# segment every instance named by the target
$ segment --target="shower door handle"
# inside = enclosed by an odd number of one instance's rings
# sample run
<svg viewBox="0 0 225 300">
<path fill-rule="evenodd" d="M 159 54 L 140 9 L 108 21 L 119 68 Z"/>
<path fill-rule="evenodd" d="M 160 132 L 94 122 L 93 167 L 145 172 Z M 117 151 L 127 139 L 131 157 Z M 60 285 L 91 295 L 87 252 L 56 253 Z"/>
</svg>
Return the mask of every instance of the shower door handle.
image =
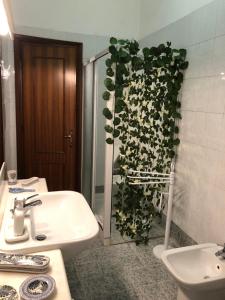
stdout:
<svg viewBox="0 0 225 300">
<path fill-rule="evenodd" d="M 71 148 L 72 147 L 73 141 L 73 131 L 71 130 L 69 134 L 64 136 L 64 138 L 69 140 L 69 144 Z"/>
</svg>

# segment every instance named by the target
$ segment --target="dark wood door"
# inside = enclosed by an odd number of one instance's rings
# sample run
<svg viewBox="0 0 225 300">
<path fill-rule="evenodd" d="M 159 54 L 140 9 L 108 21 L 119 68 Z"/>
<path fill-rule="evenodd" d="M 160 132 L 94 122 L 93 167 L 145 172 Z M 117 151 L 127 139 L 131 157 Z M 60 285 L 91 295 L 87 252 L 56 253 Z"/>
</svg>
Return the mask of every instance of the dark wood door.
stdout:
<svg viewBox="0 0 225 300">
<path fill-rule="evenodd" d="M 21 128 L 18 138 L 18 149 L 20 153 L 19 173 L 26 178 L 34 176 L 42 177 L 46 178 L 49 190 L 60 190 L 65 189 L 80 190 L 80 116 L 79 114 L 81 101 L 79 87 L 80 89 L 81 74 L 80 70 L 81 62 L 80 44 L 72 45 L 54 41 L 19 37 L 15 39 L 17 55 L 19 50 L 21 64 L 19 70 L 16 67 L 16 72 L 20 72 L 20 78 L 16 77 L 16 80 L 20 82 L 20 94 L 19 99 L 20 105 L 18 108 L 17 118 L 22 116 L 22 121 L 19 125 Z M 21 148 L 20 138 L 23 142 Z"/>
</svg>

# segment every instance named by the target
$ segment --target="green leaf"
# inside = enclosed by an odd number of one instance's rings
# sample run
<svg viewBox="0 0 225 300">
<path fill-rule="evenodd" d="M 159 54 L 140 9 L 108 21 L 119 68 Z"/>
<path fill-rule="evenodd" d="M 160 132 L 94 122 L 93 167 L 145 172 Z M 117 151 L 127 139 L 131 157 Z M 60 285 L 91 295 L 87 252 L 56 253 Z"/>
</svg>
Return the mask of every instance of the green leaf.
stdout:
<svg viewBox="0 0 225 300">
<path fill-rule="evenodd" d="M 122 54 L 120 57 L 118 53 L 119 58 L 119 62 L 123 64 L 126 64 L 130 62 L 131 58 L 131 57 L 127 52 L 127 54 L 126 56 L 124 52 L 123 54 L 121 53 Z"/>
<path fill-rule="evenodd" d="M 113 144 L 114 142 L 112 138 L 107 138 L 106 141 L 107 144 Z"/>
<path fill-rule="evenodd" d="M 109 91 L 113 91 L 115 88 L 115 86 L 112 80 L 113 79 L 107 78 L 106 78 L 104 82 L 104 83 L 106 87 Z"/>
<path fill-rule="evenodd" d="M 107 118 L 105 119 L 111 120 L 113 116 L 111 112 L 108 108 L 104 108 L 103 111 L 103 115 Z"/>
<path fill-rule="evenodd" d="M 118 41 L 117 40 L 115 37 L 111 37 L 110 40 L 110 44 L 113 45 L 117 44 Z"/>
<path fill-rule="evenodd" d="M 127 57 L 129 55 L 128 52 L 125 51 L 121 48 L 120 47 L 118 54 L 120 58 Z"/>
<path fill-rule="evenodd" d="M 125 45 L 127 42 L 127 40 L 121 39 L 117 41 L 119 42 L 118 43 L 121 45 Z"/>
<path fill-rule="evenodd" d="M 115 117 L 115 118 L 113 122 L 114 125 L 116 126 L 120 124 L 120 118 L 119 117 Z"/>
<path fill-rule="evenodd" d="M 158 56 L 159 54 L 159 52 L 157 48 L 156 47 L 152 47 L 148 50 L 150 50 L 150 55 Z"/>
<path fill-rule="evenodd" d="M 112 133 L 113 132 L 113 128 L 109 125 L 105 125 L 105 127 L 104 128 L 107 133 Z"/>
<path fill-rule="evenodd" d="M 175 152 L 176 151 L 172 150 L 170 151 L 169 152 L 169 157 L 172 158 L 175 156 Z"/>
<path fill-rule="evenodd" d="M 174 117 L 178 119 L 182 119 L 182 117 L 180 113 L 179 112 L 175 112 L 174 115 Z"/>
<path fill-rule="evenodd" d="M 109 58 L 107 59 L 106 59 L 105 63 L 108 68 L 110 68 L 111 67 L 113 63 L 111 59 Z"/>
<path fill-rule="evenodd" d="M 135 56 L 133 57 L 132 58 L 132 66 L 134 69 L 135 70 L 140 70 L 142 68 L 143 64 L 143 62 L 141 58 L 136 56 Z"/>
<path fill-rule="evenodd" d="M 177 75 L 177 79 L 181 84 L 183 81 L 183 75 L 180 71 Z"/>
<path fill-rule="evenodd" d="M 116 85 L 115 90 L 115 96 L 116 98 L 124 96 L 123 95 L 123 87 L 118 85 Z"/>
<path fill-rule="evenodd" d="M 132 43 L 131 41 L 129 48 L 130 54 L 135 55 L 138 53 L 139 49 L 139 45 L 137 41 L 133 41 Z"/>
<path fill-rule="evenodd" d="M 185 49 L 179 49 L 180 56 L 184 59 L 186 58 L 187 50 Z"/>
<path fill-rule="evenodd" d="M 109 52 L 113 55 L 115 55 L 117 52 L 117 50 L 115 46 L 114 45 L 110 45 L 112 46 L 109 46 Z"/>
<path fill-rule="evenodd" d="M 159 52 L 163 52 L 165 49 L 166 48 L 164 44 L 160 44 L 158 47 Z"/>
<path fill-rule="evenodd" d="M 179 132 L 179 127 L 177 126 L 175 126 L 174 131 L 175 134 L 178 134 Z"/>
<path fill-rule="evenodd" d="M 176 107 L 179 108 L 181 108 L 181 102 L 179 101 L 176 102 Z"/>
<path fill-rule="evenodd" d="M 104 100 L 108 101 L 110 98 L 110 92 L 106 91 L 105 91 L 102 96 Z"/>
<path fill-rule="evenodd" d="M 107 68 L 106 72 L 107 76 L 112 77 L 114 76 L 114 73 L 112 68 Z"/>
<path fill-rule="evenodd" d="M 179 145 L 180 144 L 180 140 L 178 138 L 174 140 L 173 143 L 175 145 Z"/>
<path fill-rule="evenodd" d="M 115 129 L 113 133 L 113 137 L 115 138 L 119 137 L 120 133 L 121 132 L 117 129 Z"/>
<path fill-rule="evenodd" d="M 144 56 L 146 59 L 150 54 L 150 49 L 146 47 L 145 48 L 144 47 L 142 51 Z"/>
<path fill-rule="evenodd" d="M 123 111 L 123 107 L 119 105 L 116 104 L 115 107 L 115 113 L 119 113 Z"/>
<path fill-rule="evenodd" d="M 183 62 L 180 66 L 180 69 L 183 70 L 187 69 L 189 64 L 188 61 Z"/>
</svg>

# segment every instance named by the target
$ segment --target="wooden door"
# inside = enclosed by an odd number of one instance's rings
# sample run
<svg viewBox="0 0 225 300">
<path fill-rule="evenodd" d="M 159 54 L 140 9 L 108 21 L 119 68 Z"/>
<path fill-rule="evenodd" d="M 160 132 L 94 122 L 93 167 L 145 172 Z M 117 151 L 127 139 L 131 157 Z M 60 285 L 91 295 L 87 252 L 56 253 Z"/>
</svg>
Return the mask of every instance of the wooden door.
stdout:
<svg viewBox="0 0 225 300">
<path fill-rule="evenodd" d="M 63 42 L 16 36 L 15 41 L 15 59 L 19 57 L 20 65 L 16 64 L 17 102 L 17 113 L 18 147 L 19 172 L 20 176 L 27 178 L 34 176 L 42 177 L 46 178 L 49 190 L 64 190 L 62 189 L 80 190 L 80 147 L 81 143 L 80 138 L 80 119 L 81 93 L 80 89 L 81 85 L 81 44 L 61 43 Z"/>
</svg>

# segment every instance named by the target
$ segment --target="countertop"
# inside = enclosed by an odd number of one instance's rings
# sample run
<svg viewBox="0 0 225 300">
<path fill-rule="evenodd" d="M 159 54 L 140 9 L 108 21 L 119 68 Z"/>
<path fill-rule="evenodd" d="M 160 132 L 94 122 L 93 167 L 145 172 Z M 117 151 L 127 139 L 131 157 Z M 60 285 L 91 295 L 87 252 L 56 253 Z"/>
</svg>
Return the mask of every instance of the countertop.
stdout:
<svg viewBox="0 0 225 300">
<path fill-rule="evenodd" d="M 54 278 L 56 283 L 56 290 L 54 294 L 50 297 L 47 299 L 62 300 L 71 300 L 71 297 L 67 281 L 64 265 L 62 255 L 60 250 L 50 250 L 52 251 L 48 251 L 36 253 L 32 253 L 32 255 L 35 254 L 39 254 L 48 256 L 50 259 L 50 267 L 48 272 L 46 273 Z M 19 288 L 23 281 L 29 277 L 36 274 L 23 273 L 15 272 L 0 272 L 0 285 L 9 285 L 15 288 L 19 295 Z"/>
<path fill-rule="evenodd" d="M 47 299 L 62 300 L 71 300 L 71 297 L 67 280 L 64 264 L 61 252 L 59 249 L 55 250 L 47 251 L 35 253 L 36 254 L 46 255 L 46 256 L 50 257 L 50 266 L 48 274 L 54 278 L 56 282 L 56 293 L 52 297 Z M 19 293 L 19 287 L 24 280 L 33 274 L 28 273 L 8 272 L 0 272 L 0 285 L 6 284 L 13 286 Z M 8 192 L 9 185 L 6 180 L 1 183 L 2 194 L 0 196 L 0 227 L 5 207 L 8 199 L 15 197 L 19 194 L 12 194 Z M 46 192 L 48 191 L 46 182 L 44 178 L 40 178 L 39 181 L 29 186 L 29 188 L 34 188 L 37 193 Z M 15 186 L 21 187 L 21 182 L 19 179 Z M 25 197 L 30 195 L 34 193 L 22 193 Z"/>
</svg>

